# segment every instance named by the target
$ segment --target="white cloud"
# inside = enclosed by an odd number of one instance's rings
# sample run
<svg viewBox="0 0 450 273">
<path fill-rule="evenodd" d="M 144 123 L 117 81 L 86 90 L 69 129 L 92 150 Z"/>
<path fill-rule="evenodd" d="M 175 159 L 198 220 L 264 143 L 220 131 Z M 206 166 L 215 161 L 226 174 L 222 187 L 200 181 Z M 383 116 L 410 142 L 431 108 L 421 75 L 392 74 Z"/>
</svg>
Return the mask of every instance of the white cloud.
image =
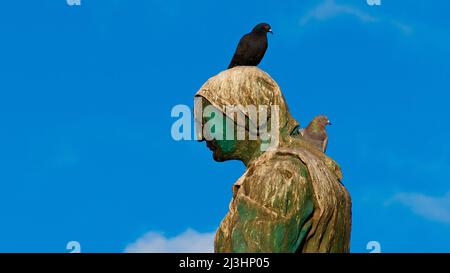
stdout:
<svg viewBox="0 0 450 273">
<path fill-rule="evenodd" d="M 397 28 L 402 32 L 405 34 L 411 34 L 413 32 L 413 28 L 410 26 L 406 24 L 393 19 L 388 22 Z"/>
<path fill-rule="evenodd" d="M 334 17 L 341 14 L 344 14 L 353 16 L 364 22 L 373 22 L 378 20 L 378 19 L 356 8 L 349 5 L 344 5 L 338 4 L 333 0 L 325 0 L 325 1 L 312 8 L 306 15 L 302 17 L 300 21 L 301 25 L 304 25 L 314 19 L 317 20 L 326 20 Z"/>
<path fill-rule="evenodd" d="M 215 232 L 207 233 L 200 233 L 191 229 L 189 229 L 175 237 L 167 238 L 162 234 L 157 232 L 149 232 L 145 234 L 135 242 L 127 246 L 124 252 L 131 253 L 210 253 L 215 252 L 213 248 Z"/>
<path fill-rule="evenodd" d="M 319 21 L 324 21 L 335 17 L 341 15 L 346 15 L 354 17 L 364 23 L 383 23 L 388 25 L 397 29 L 401 32 L 405 34 L 411 34 L 413 30 L 411 26 L 396 20 L 388 18 L 376 17 L 369 14 L 351 5 L 338 4 L 333 0 L 326 0 L 315 6 L 300 19 L 300 25 L 303 26 L 309 23 L 314 20 Z M 365 1 L 361 1 L 361 3 L 365 4 Z"/>
<path fill-rule="evenodd" d="M 386 203 L 388 204 L 393 203 L 399 203 L 411 209 L 414 213 L 427 219 L 437 221 L 443 223 L 450 224 L 450 193 L 449 193 L 442 197 L 434 197 L 418 193 L 399 193 Z"/>
</svg>

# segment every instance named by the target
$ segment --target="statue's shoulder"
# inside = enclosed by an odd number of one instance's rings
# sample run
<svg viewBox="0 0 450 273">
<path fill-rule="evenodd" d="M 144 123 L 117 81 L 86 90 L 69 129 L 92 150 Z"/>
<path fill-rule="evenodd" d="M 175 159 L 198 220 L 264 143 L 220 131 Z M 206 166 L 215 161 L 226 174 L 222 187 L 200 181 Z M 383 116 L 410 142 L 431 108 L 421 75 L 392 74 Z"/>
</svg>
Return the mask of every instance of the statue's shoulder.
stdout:
<svg viewBox="0 0 450 273">
<path fill-rule="evenodd" d="M 276 150 L 271 152 L 266 152 L 252 163 L 247 169 L 246 174 L 247 179 L 252 179 L 270 181 L 284 183 L 290 181 L 305 180 L 308 176 L 308 171 L 306 165 L 302 162 L 300 158 L 292 154 L 284 153 L 280 153 Z"/>
<path fill-rule="evenodd" d="M 308 172 L 306 167 L 298 157 L 283 154 L 271 153 L 266 153 L 249 165 L 245 173 L 233 187 L 234 197 L 236 201 L 244 199 L 266 208 L 272 209 L 281 215 L 289 214 L 290 208 L 298 201 L 312 199 L 312 188 L 308 176 Z"/>
</svg>

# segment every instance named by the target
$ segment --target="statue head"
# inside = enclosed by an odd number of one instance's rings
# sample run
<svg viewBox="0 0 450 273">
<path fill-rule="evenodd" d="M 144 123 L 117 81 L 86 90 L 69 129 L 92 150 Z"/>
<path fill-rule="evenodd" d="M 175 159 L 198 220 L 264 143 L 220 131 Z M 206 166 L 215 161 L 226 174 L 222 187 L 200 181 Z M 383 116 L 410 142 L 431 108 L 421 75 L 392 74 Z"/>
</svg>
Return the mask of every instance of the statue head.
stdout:
<svg viewBox="0 0 450 273">
<path fill-rule="evenodd" d="M 257 137 L 250 138 L 251 134 L 249 130 L 249 119 L 245 116 L 243 120 L 244 124 L 240 126 L 238 123 L 212 105 L 208 100 L 202 98 L 202 108 L 207 110 L 203 113 L 209 113 L 212 115 L 205 115 L 202 117 L 201 126 L 203 129 L 203 136 L 199 141 L 205 141 L 207 146 L 213 153 L 213 157 L 215 161 L 222 162 L 228 160 L 240 160 L 246 164 L 262 153 L 261 138 Z M 239 135 L 243 135 L 245 137 L 240 137 Z"/>
<path fill-rule="evenodd" d="M 246 165 L 267 150 L 277 148 L 285 136 L 290 134 L 298 125 L 297 121 L 292 118 L 280 89 L 274 80 L 266 73 L 256 67 L 236 67 L 225 71 L 209 79 L 200 89 L 195 96 L 195 114 L 197 139 L 201 141 L 206 141 L 206 145 L 213 151 L 213 157 L 215 161 L 240 160 Z"/>
</svg>

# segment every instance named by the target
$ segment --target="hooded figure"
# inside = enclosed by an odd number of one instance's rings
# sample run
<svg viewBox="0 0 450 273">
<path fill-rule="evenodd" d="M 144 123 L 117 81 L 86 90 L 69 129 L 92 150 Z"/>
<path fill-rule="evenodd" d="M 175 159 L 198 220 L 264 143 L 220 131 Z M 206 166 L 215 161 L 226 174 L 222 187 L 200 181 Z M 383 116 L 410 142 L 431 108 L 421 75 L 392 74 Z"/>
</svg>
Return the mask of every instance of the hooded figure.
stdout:
<svg viewBox="0 0 450 273">
<path fill-rule="evenodd" d="M 299 124 L 291 115 L 279 86 L 269 75 L 256 67 L 235 67 L 210 78 L 200 89 L 195 96 L 195 117 L 198 140 L 205 141 L 211 150 L 216 161 L 239 160 L 246 165 L 246 171 L 232 187 L 233 194 L 228 213 L 222 221 L 216 233 L 214 245 L 215 252 L 349 252 L 349 247 L 351 224 L 351 200 L 347 191 L 340 181 L 342 176 L 337 163 L 297 135 Z M 216 109 L 215 113 L 211 114 L 211 108 Z M 231 107 L 234 111 L 226 111 Z M 245 139 L 241 136 L 244 131 Z M 267 110 L 261 112 L 257 109 Z"/>
</svg>

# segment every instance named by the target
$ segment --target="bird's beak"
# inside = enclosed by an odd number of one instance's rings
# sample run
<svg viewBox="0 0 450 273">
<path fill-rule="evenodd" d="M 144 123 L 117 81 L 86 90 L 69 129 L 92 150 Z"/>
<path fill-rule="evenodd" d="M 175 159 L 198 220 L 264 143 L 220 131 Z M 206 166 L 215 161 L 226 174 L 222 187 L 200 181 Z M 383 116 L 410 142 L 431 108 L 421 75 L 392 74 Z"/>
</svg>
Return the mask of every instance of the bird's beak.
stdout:
<svg viewBox="0 0 450 273">
<path fill-rule="evenodd" d="M 272 28 L 271 30 L 270 28 L 268 32 L 271 32 L 269 33 L 273 34 Z"/>
<path fill-rule="evenodd" d="M 332 123 L 328 120 L 327 124 L 330 125 L 332 125 Z"/>
</svg>

